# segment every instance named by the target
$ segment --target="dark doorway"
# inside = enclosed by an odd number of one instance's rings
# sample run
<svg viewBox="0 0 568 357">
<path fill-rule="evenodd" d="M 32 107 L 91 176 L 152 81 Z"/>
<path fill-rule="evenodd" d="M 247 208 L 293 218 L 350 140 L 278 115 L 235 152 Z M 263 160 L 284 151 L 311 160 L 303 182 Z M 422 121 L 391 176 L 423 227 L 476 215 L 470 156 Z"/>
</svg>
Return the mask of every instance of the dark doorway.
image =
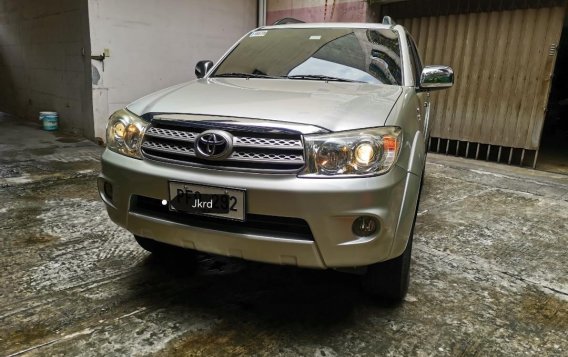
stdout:
<svg viewBox="0 0 568 357">
<path fill-rule="evenodd" d="M 539 157 L 536 168 L 540 170 L 568 174 L 568 17 L 565 22 L 558 50 L 558 54 L 551 90 L 549 104 L 543 130 L 539 152 Z"/>
</svg>

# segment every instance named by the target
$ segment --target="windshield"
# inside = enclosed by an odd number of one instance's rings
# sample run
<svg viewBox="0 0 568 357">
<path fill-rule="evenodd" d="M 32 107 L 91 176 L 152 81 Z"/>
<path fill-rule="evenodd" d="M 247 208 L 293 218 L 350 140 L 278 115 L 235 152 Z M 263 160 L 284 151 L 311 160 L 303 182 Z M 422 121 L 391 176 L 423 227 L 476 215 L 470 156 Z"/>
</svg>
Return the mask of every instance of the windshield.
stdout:
<svg viewBox="0 0 568 357">
<path fill-rule="evenodd" d="M 396 85 L 402 85 L 400 49 L 398 32 L 388 29 L 332 28 L 284 28 L 255 31 L 241 41 L 224 60 L 211 77 L 277 78 L 316 80 L 334 80 Z"/>
</svg>

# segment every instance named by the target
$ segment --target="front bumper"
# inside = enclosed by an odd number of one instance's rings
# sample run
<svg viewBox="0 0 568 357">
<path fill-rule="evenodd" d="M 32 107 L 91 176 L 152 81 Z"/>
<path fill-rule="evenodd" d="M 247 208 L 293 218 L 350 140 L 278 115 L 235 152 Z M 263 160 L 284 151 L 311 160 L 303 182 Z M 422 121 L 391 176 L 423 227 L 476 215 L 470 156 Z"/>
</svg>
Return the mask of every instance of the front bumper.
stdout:
<svg viewBox="0 0 568 357">
<path fill-rule="evenodd" d="M 99 191 L 112 220 L 136 235 L 183 247 L 211 253 L 270 263 L 319 268 L 339 268 L 364 266 L 397 257 L 404 251 L 411 228 L 417 201 L 420 178 L 396 166 L 387 174 L 375 177 L 342 179 L 301 179 L 293 175 L 278 175 L 224 171 L 187 167 L 129 158 L 105 149 L 102 159 L 102 172 L 98 180 Z M 268 235 L 249 233 L 238 233 L 193 226 L 164 218 L 134 211 L 131 206 L 132 196 L 141 196 L 160 200 L 169 199 L 168 184 L 170 180 L 213 186 L 246 189 L 247 214 L 299 218 L 307 221 L 314 240 L 285 239 Z M 353 235 L 352 226 L 355 219 L 361 215 L 375 216 L 382 226 L 375 236 L 362 238 Z M 112 184 L 112 200 L 104 192 L 104 182 Z"/>
</svg>

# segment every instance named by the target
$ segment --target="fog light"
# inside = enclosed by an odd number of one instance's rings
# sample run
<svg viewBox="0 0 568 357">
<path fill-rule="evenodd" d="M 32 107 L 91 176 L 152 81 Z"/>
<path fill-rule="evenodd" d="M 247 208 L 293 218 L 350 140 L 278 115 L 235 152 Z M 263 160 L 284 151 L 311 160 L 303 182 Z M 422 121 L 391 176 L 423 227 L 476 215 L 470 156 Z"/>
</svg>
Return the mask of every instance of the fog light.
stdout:
<svg viewBox="0 0 568 357">
<path fill-rule="evenodd" d="M 113 189 L 112 185 L 108 182 L 105 181 L 103 186 L 104 192 L 108 199 L 109 198 L 112 202 L 113 198 Z"/>
<path fill-rule="evenodd" d="M 361 216 L 356 219 L 353 224 L 352 229 L 354 234 L 361 237 L 367 237 L 373 235 L 378 231 L 379 227 L 379 222 L 375 218 L 368 216 Z"/>
</svg>

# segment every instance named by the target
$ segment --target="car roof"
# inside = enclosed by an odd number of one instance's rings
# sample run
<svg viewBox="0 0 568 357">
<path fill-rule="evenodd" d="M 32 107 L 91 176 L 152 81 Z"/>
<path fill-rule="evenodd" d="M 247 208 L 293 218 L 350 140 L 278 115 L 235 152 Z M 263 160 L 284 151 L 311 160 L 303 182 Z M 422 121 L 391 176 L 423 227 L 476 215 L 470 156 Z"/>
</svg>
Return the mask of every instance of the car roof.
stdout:
<svg viewBox="0 0 568 357">
<path fill-rule="evenodd" d="M 289 23 L 291 24 L 276 25 L 264 26 L 260 29 L 274 29 L 297 28 L 353 28 L 376 29 L 393 29 L 401 25 L 395 25 L 397 26 L 375 23 Z"/>
</svg>

